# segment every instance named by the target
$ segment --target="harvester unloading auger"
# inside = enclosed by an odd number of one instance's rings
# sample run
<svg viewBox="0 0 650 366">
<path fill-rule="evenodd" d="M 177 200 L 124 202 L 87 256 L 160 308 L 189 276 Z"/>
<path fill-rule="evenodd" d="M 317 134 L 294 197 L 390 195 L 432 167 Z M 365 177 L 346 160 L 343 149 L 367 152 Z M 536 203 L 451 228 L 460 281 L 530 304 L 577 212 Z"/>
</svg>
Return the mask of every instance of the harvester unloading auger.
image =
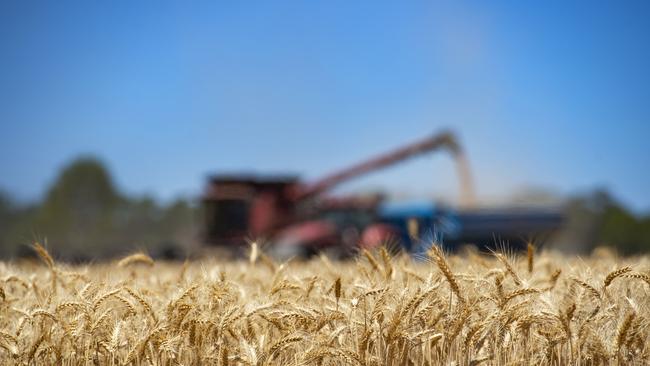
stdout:
<svg viewBox="0 0 650 366">
<path fill-rule="evenodd" d="M 325 193 L 334 187 L 349 180 L 374 171 L 391 166 L 422 154 L 442 150 L 450 152 L 456 163 L 460 185 L 460 204 L 464 207 L 474 206 L 474 194 L 472 180 L 468 164 L 458 140 L 451 132 L 444 132 L 432 136 L 421 141 L 416 142 L 391 152 L 353 166 L 323 178 L 314 183 L 299 189 L 294 199 L 299 200 Z"/>
<path fill-rule="evenodd" d="M 313 251 L 335 246 L 349 247 L 358 244 L 366 230 L 377 230 L 377 225 L 383 225 L 378 221 L 377 210 L 382 198 L 352 197 L 338 199 L 324 196 L 332 188 L 359 176 L 383 169 L 417 156 L 440 150 L 449 151 L 456 162 L 461 190 L 460 203 L 462 207 L 471 206 L 475 200 L 469 168 L 460 145 L 452 133 L 443 132 L 332 174 L 311 184 L 303 184 L 294 177 L 278 176 L 267 177 L 238 175 L 213 177 L 210 181 L 204 196 L 206 226 L 204 234 L 205 241 L 212 244 L 235 247 L 245 243 L 247 239 L 264 238 L 270 242 L 286 246 L 299 247 Z M 392 234 L 389 229 L 386 234 Z"/>
</svg>

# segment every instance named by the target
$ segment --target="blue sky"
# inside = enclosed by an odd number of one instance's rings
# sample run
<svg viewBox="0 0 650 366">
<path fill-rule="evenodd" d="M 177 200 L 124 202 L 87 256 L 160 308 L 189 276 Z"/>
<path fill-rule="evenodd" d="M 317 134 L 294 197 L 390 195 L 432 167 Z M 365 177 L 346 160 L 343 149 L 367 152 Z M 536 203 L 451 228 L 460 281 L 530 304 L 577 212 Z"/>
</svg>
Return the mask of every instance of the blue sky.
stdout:
<svg viewBox="0 0 650 366">
<path fill-rule="evenodd" d="M 222 171 L 296 172 L 308 180 L 447 127 L 460 135 L 471 163 L 479 198 L 487 201 L 505 198 L 527 187 L 539 187 L 564 195 L 605 187 L 636 210 L 650 211 L 650 144 L 650 7 L 648 2 L 545 2 L 542 8 L 527 2 L 312 2 L 150 2 L 1 2 L 0 6 L 0 187 L 24 201 L 40 198 L 61 167 L 80 154 L 94 154 L 105 161 L 121 189 L 133 194 L 147 193 L 163 199 L 199 193 L 207 174 Z M 380 187 L 416 196 L 437 196 L 453 202 L 458 192 L 454 168 L 448 156 L 434 155 L 375 174 L 348 185 L 349 190 Z"/>
</svg>

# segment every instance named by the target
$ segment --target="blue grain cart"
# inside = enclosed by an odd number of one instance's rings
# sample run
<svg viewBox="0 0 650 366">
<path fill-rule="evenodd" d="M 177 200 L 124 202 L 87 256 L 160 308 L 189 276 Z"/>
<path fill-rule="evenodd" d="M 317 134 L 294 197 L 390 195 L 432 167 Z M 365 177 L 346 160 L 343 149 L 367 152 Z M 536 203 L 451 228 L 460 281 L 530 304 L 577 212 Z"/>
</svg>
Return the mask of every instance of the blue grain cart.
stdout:
<svg viewBox="0 0 650 366">
<path fill-rule="evenodd" d="M 434 241 L 440 243 L 447 249 L 453 251 L 466 244 L 474 245 L 483 250 L 498 248 L 507 248 L 518 250 L 525 248 L 528 242 L 543 243 L 549 240 L 563 225 L 564 215 L 561 209 L 541 208 L 506 208 L 459 210 L 431 203 L 413 203 L 395 204 L 383 205 L 379 211 L 379 221 L 394 227 L 399 234 L 399 241 L 406 250 L 417 255 L 425 251 Z"/>
</svg>

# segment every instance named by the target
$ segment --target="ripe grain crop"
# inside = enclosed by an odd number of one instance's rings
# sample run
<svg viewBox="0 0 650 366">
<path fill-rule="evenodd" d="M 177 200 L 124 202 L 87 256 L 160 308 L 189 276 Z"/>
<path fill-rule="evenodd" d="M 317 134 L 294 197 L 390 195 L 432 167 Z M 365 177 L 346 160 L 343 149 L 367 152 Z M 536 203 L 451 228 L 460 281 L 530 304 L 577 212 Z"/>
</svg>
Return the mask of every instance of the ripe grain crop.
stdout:
<svg viewBox="0 0 650 366">
<path fill-rule="evenodd" d="M 537 253 L 532 245 L 521 255 L 467 251 L 453 256 L 434 246 L 426 260 L 416 261 L 404 255 L 393 256 L 386 250 L 371 252 L 364 250 L 356 260 L 335 263 L 322 256 L 308 261 L 275 262 L 254 244 L 246 261 L 220 261 L 215 258 L 183 263 L 157 262 L 140 253 L 112 263 L 72 266 L 56 262 L 43 246 L 34 246 L 40 262 L 0 263 L 0 363 L 4 365 L 121 365 L 125 364 L 184 365 L 503 365 L 537 364 L 546 365 L 642 365 L 650 360 L 650 258 L 643 256 L 624 258 L 602 251 L 590 257 L 570 257 L 551 252 Z"/>
</svg>

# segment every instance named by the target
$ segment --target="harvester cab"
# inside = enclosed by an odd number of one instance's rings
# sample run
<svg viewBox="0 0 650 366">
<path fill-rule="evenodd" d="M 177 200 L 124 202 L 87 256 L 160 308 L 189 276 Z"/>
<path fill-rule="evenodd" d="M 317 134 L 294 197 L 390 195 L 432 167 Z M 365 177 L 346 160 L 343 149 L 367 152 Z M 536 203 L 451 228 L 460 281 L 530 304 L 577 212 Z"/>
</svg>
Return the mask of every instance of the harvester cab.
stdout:
<svg viewBox="0 0 650 366">
<path fill-rule="evenodd" d="M 245 243 L 246 238 L 265 236 L 273 233 L 291 222 L 294 215 L 294 201 L 290 198 L 290 194 L 295 188 L 297 181 L 296 177 L 282 176 L 265 177 L 250 175 L 243 175 L 231 176 L 219 175 L 211 178 L 203 197 L 204 207 L 205 228 L 204 237 L 209 244 L 228 246 L 237 246 Z"/>
</svg>

